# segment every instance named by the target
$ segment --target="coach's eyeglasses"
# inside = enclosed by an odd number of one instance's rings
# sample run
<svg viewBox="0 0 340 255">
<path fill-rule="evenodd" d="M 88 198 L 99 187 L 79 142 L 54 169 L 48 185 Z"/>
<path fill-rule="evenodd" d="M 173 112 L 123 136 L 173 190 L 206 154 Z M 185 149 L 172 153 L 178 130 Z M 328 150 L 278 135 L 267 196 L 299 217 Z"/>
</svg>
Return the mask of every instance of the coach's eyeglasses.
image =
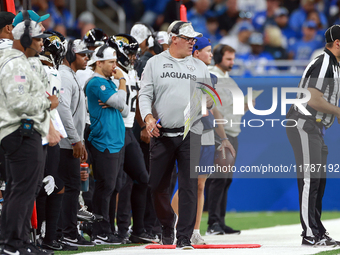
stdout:
<svg viewBox="0 0 340 255">
<path fill-rule="evenodd" d="M 179 35 L 177 37 L 181 38 L 185 40 L 190 43 L 196 43 L 197 39 L 193 38 L 184 37 Z"/>
</svg>

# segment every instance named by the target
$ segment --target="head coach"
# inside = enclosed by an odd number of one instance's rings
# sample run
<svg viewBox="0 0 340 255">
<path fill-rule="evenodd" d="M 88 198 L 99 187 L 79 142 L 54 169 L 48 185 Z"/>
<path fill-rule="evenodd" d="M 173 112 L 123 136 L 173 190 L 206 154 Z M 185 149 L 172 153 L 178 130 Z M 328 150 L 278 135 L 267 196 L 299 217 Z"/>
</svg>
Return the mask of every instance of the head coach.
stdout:
<svg viewBox="0 0 340 255">
<path fill-rule="evenodd" d="M 139 96 L 139 105 L 142 118 L 146 124 L 146 129 L 151 137 L 150 146 L 150 179 L 149 183 L 154 202 L 156 214 L 162 225 L 162 244 L 174 244 L 174 227 L 176 223 L 176 217 L 171 207 L 169 189 L 171 172 L 177 159 L 178 166 L 179 194 L 179 217 L 177 227 L 177 249 L 193 249 L 190 242 L 195 222 L 197 198 L 197 179 L 190 178 L 190 171 L 194 172 L 193 168 L 199 164 L 199 160 L 203 125 L 200 120 L 201 114 L 194 119 L 188 135 L 183 139 L 184 126 L 185 122 L 184 111 L 189 103 L 191 95 L 190 85 L 191 81 L 197 82 L 201 78 L 207 79 L 211 85 L 210 74 L 205 64 L 201 61 L 192 57 L 192 52 L 197 36 L 203 36 L 194 30 L 190 22 L 175 21 L 168 27 L 169 41 L 169 49 L 151 58 L 147 63 L 141 78 L 141 88 Z"/>
</svg>

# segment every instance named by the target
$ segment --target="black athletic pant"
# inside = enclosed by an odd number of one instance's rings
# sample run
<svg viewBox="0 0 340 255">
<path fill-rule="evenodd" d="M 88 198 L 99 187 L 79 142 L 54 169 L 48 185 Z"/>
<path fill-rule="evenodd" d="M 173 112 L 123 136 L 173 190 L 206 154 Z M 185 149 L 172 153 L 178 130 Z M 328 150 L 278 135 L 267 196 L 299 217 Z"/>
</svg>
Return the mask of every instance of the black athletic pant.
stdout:
<svg viewBox="0 0 340 255">
<path fill-rule="evenodd" d="M 46 231 L 44 241 L 48 243 L 52 242 L 53 240 L 57 240 L 57 236 L 56 232 L 57 228 L 57 223 L 59 219 L 63 195 L 64 194 L 57 194 L 64 188 L 64 184 L 60 177 L 58 172 L 60 157 L 60 148 L 58 144 L 54 146 L 47 146 L 47 152 L 45 166 L 44 177 L 49 175 L 53 176 L 55 183 L 55 188 L 52 194 L 51 193 L 48 197 L 43 186 L 40 190 L 40 192 L 36 200 L 37 213 L 38 223 L 38 234 L 40 231 L 43 220 L 47 221 L 46 222 Z"/>
<path fill-rule="evenodd" d="M 63 234 L 66 237 L 74 239 L 78 236 L 77 223 L 77 215 L 79 202 L 80 184 L 80 159 L 73 157 L 73 149 L 60 149 L 59 175 L 64 183 L 65 187 L 65 191 L 63 196 L 61 213 L 59 222 L 60 222 Z"/>
<path fill-rule="evenodd" d="M 2 233 L 1 244 L 12 250 L 16 250 L 22 247 L 24 242 L 26 242 L 29 235 L 25 226 L 29 224 L 32 214 L 36 191 L 44 168 L 44 160 L 41 136 L 38 132 L 34 131 L 32 137 L 22 137 L 18 129 L 1 140 L 1 145 L 5 152 L 6 160 L 6 182 L 7 182 L 2 213 L 1 235 Z"/>
<path fill-rule="evenodd" d="M 125 182 L 119 193 L 118 199 L 117 210 L 117 217 L 116 215 L 118 231 L 119 236 L 123 237 L 127 237 L 127 232 L 131 223 L 131 195 L 133 184 L 133 182 L 129 176 L 126 176 L 125 181 Z M 135 221 L 134 219 L 133 222 Z"/>
<path fill-rule="evenodd" d="M 286 132 L 294 152 L 296 163 L 297 178 L 299 191 L 300 213 L 300 219 L 302 227 L 304 231 L 303 236 L 314 236 L 318 235 L 322 236 L 326 231 L 321 221 L 322 205 L 322 200 L 324 193 L 326 182 L 326 172 L 322 166 L 319 171 L 313 170 L 313 166 L 317 168 L 317 164 L 326 165 L 327 163 L 328 148 L 325 144 L 319 128 L 313 120 L 299 118 L 296 113 L 289 117 L 291 119 L 295 119 L 297 123 L 297 127 L 287 127 Z M 288 121 L 286 126 L 292 126 L 296 123 L 292 121 Z"/>
<path fill-rule="evenodd" d="M 179 201 L 179 217 L 177 227 L 177 238 L 183 236 L 190 239 L 194 228 L 197 209 L 197 178 L 190 178 L 190 174 L 195 172 L 194 168 L 199 164 L 200 149 L 201 143 L 201 136 L 190 132 L 183 141 L 183 136 L 169 137 L 151 138 L 150 147 L 150 178 L 149 185 L 150 185 L 156 213 L 159 220 L 164 227 L 172 227 L 174 220 L 174 213 L 171 206 L 171 195 L 169 192 L 170 181 L 176 159 L 178 164 Z"/>
<path fill-rule="evenodd" d="M 146 203 L 144 217 L 144 226 L 145 230 L 149 233 L 158 234 L 162 232 L 161 226 L 156 214 L 153 203 L 152 199 L 150 186 L 148 186 L 147 189 L 146 199 Z M 149 165 L 150 161 L 150 143 L 148 144 L 140 140 L 140 137 L 141 129 L 136 119 L 135 119 L 133 128 L 133 132 L 136 139 L 139 144 L 143 154 L 145 166 L 149 176 L 150 173 L 150 169 Z"/>
<path fill-rule="evenodd" d="M 119 170 L 119 156 L 121 152 L 114 153 L 110 153 L 108 149 L 103 152 L 97 150 L 90 142 L 90 149 L 92 156 L 93 162 L 93 173 L 95 182 L 95 186 L 92 203 L 93 205 L 93 212 L 103 216 L 103 221 L 93 223 L 93 235 L 106 234 L 112 234 L 109 214 L 110 208 L 110 202 L 112 194 L 115 188 L 117 177 Z"/>
<path fill-rule="evenodd" d="M 232 182 L 233 173 L 232 172 L 228 173 L 222 173 L 223 176 L 218 176 L 221 178 L 214 178 L 214 174 L 209 178 L 211 179 L 209 187 L 208 196 L 208 215 L 209 213 L 208 222 L 209 227 L 217 221 L 221 226 L 225 226 L 225 218 L 227 202 L 228 191 L 230 186 Z M 230 142 L 233 146 L 237 154 L 238 148 L 238 137 L 227 136 Z M 216 173 L 219 174 L 221 173 Z"/>
<path fill-rule="evenodd" d="M 117 223 L 120 233 L 123 233 L 130 222 L 126 216 L 129 215 L 132 209 L 133 225 L 133 230 L 134 234 L 141 234 L 144 230 L 144 214 L 146 203 L 146 197 L 149 177 L 145 165 L 142 151 L 133 133 L 131 128 L 126 128 L 125 137 L 125 143 L 122 149 L 121 160 L 121 167 L 127 174 L 129 178 L 127 178 L 126 183 L 123 187 L 120 192 L 118 206 L 118 210 L 121 214 L 122 218 L 119 218 L 120 214 L 117 213 Z"/>
</svg>

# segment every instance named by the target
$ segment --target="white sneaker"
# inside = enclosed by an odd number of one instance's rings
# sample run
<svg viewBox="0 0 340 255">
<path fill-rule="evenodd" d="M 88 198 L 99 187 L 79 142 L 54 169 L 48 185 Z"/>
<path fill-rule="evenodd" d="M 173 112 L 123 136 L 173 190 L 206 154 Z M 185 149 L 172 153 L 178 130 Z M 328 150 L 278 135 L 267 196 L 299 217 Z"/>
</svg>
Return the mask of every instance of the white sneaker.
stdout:
<svg viewBox="0 0 340 255">
<path fill-rule="evenodd" d="M 191 243 L 195 245 L 205 245 L 206 243 L 200 234 L 201 233 L 193 233 L 191 237 Z"/>
</svg>

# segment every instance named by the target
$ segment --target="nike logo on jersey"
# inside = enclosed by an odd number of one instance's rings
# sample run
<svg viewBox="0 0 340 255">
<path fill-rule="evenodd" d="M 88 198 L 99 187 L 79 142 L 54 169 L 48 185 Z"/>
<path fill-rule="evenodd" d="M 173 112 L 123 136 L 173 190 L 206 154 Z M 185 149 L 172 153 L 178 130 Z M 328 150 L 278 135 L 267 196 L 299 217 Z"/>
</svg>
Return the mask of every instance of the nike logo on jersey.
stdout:
<svg viewBox="0 0 340 255">
<path fill-rule="evenodd" d="M 162 76 L 159 77 L 162 78 L 167 78 L 167 77 L 171 78 L 186 79 L 190 79 L 194 81 L 196 81 L 196 75 L 194 75 L 178 72 L 163 72 Z"/>
<path fill-rule="evenodd" d="M 57 74 L 53 74 L 52 72 L 52 75 L 57 77 Z"/>
<path fill-rule="evenodd" d="M 315 240 L 312 241 L 305 238 L 304 239 L 304 240 L 313 245 L 315 244 Z"/>
</svg>

